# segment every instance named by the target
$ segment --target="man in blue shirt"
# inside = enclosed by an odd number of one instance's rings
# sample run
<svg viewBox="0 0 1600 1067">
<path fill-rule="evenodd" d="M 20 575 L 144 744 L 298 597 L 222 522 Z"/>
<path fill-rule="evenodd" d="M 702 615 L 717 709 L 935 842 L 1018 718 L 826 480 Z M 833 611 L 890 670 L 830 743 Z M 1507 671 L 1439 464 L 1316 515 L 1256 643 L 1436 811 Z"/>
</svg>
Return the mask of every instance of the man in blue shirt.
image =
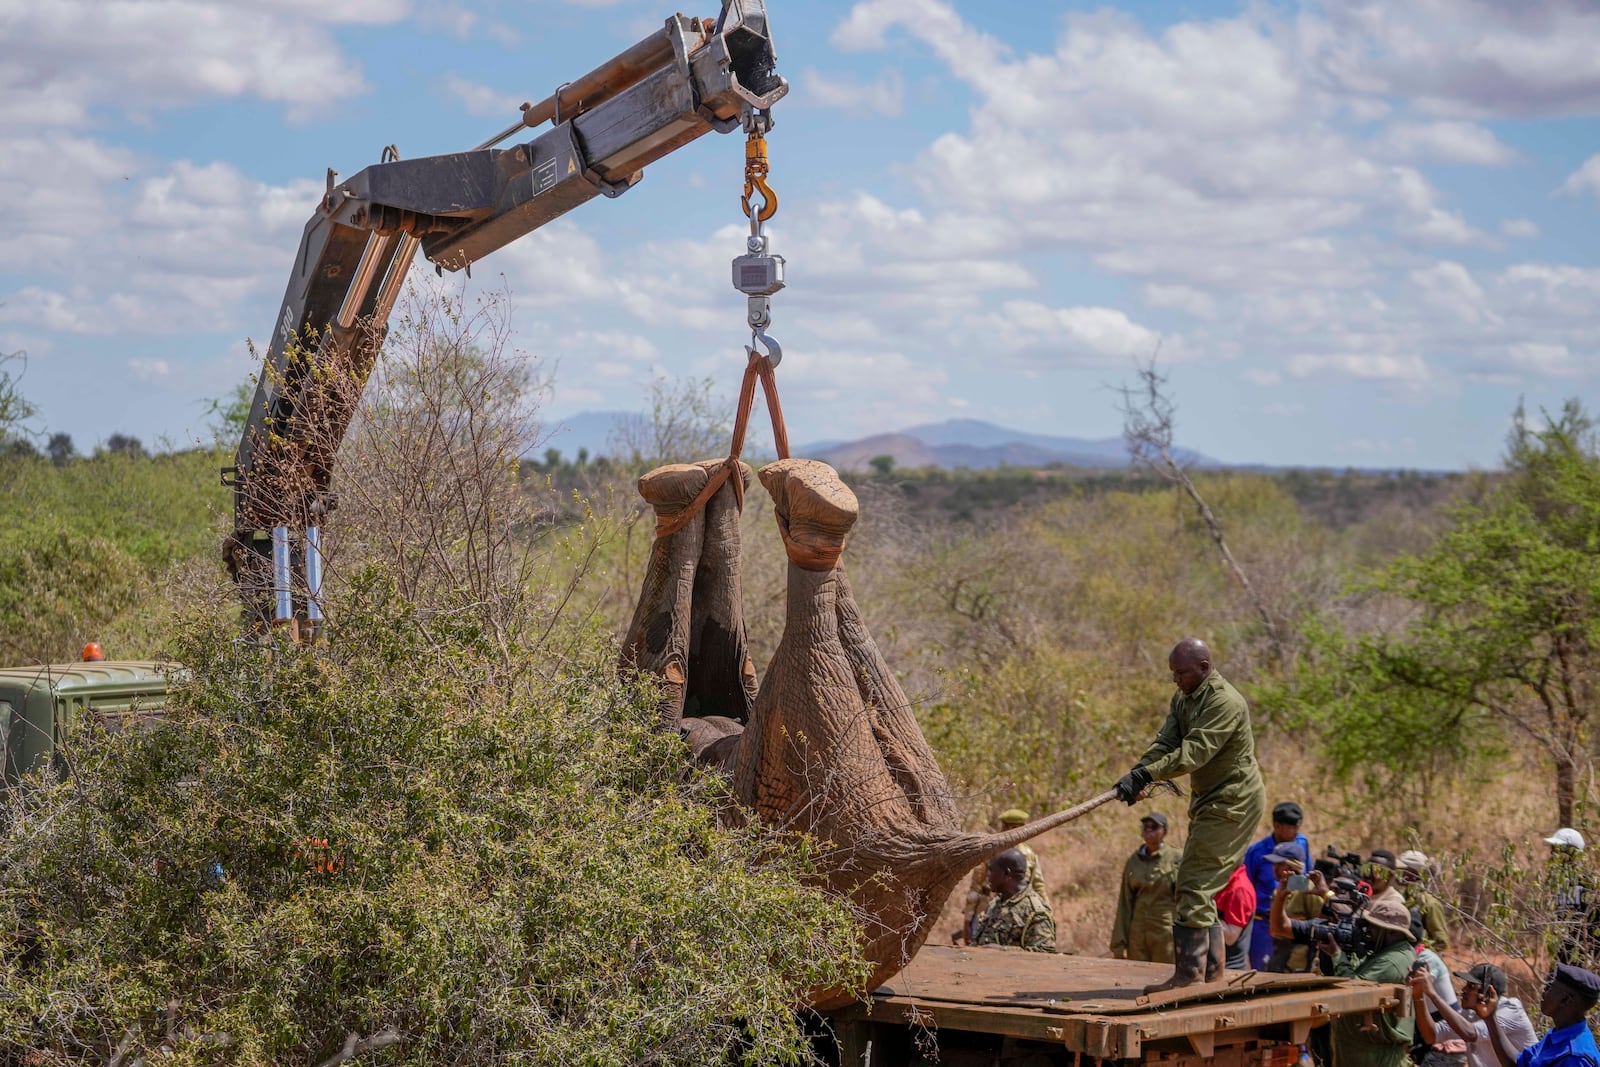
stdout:
<svg viewBox="0 0 1600 1067">
<path fill-rule="evenodd" d="M 1587 970 L 1558 962 L 1541 996 L 1540 1011 L 1552 1020 L 1552 1029 L 1530 1048 L 1515 1053 L 1509 1039 L 1501 1030 L 1495 1012 L 1499 998 L 1497 989 L 1490 985 L 1475 1005 L 1477 1013 L 1487 1024 L 1493 1047 L 1502 1067 L 1600 1067 L 1600 1052 L 1586 1022 L 1586 1016 L 1600 998 L 1600 977 Z"/>
<path fill-rule="evenodd" d="M 1256 893 L 1256 906 L 1250 944 L 1250 967 L 1256 970 L 1265 970 L 1273 952 L 1273 942 L 1268 920 L 1276 881 L 1274 864 L 1268 859 L 1280 844 L 1296 843 L 1301 851 L 1302 871 L 1309 868 L 1310 847 L 1306 837 L 1298 831 L 1304 816 L 1301 807 L 1295 802 L 1289 801 L 1277 804 L 1272 811 L 1272 833 L 1247 848 L 1243 861 Z"/>
</svg>

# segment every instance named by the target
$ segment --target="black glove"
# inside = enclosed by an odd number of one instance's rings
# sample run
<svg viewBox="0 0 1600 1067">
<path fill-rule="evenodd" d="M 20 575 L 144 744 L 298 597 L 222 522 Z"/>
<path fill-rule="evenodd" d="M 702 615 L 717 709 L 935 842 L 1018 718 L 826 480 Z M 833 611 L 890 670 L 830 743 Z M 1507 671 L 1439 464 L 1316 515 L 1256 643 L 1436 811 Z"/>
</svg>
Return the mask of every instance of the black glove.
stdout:
<svg viewBox="0 0 1600 1067">
<path fill-rule="evenodd" d="M 1136 766 L 1116 782 L 1114 788 L 1117 798 L 1130 807 L 1139 800 L 1141 793 L 1152 783 L 1152 776 L 1145 766 Z"/>
</svg>

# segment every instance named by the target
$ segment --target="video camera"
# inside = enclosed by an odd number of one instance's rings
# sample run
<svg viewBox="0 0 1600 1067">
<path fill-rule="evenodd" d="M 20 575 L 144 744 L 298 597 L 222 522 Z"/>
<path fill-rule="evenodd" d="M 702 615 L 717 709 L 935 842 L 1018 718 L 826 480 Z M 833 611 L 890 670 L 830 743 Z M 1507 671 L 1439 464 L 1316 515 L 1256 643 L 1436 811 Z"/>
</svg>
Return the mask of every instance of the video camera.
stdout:
<svg viewBox="0 0 1600 1067">
<path fill-rule="evenodd" d="M 1325 903 L 1322 916 L 1312 922 L 1313 941 L 1319 941 L 1325 936 L 1331 938 L 1342 951 L 1355 955 L 1366 955 L 1371 949 L 1371 930 L 1361 918 L 1361 912 L 1369 901 L 1368 894 L 1354 878 L 1340 877 L 1333 880 L 1334 896 Z"/>
</svg>

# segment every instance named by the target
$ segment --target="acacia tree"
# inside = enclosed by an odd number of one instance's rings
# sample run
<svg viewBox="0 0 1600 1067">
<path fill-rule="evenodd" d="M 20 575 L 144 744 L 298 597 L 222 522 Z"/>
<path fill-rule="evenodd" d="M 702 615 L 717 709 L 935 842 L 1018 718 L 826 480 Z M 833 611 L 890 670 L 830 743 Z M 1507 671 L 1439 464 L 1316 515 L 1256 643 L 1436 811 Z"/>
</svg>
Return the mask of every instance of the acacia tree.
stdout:
<svg viewBox="0 0 1600 1067">
<path fill-rule="evenodd" d="M 715 379 L 678 379 L 658 376 L 651 382 L 650 414 L 630 416 L 620 423 L 607 445 L 621 457 L 642 470 L 662 464 L 720 457 L 727 453 L 732 424 L 729 414 L 733 404 L 719 393 Z"/>
<path fill-rule="evenodd" d="M 1399 631 L 1368 636 L 1349 644 L 1338 668 L 1344 680 L 1330 705 L 1334 732 L 1377 714 L 1390 727 L 1411 720 L 1444 751 L 1468 751 L 1482 742 L 1484 720 L 1494 721 L 1538 745 L 1553 763 L 1558 824 L 1573 825 L 1580 773 L 1589 760 L 1587 735 L 1600 678 L 1600 457 L 1592 421 L 1575 399 L 1541 429 L 1531 428 L 1519 410 L 1508 453 L 1506 477 L 1457 513 L 1455 525 L 1426 553 L 1401 558 L 1373 579 L 1370 591 L 1402 597 L 1414 611 Z M 1364 755 L 1380 761 L 1393 756 L 1376 743 Z"/>
</svg>

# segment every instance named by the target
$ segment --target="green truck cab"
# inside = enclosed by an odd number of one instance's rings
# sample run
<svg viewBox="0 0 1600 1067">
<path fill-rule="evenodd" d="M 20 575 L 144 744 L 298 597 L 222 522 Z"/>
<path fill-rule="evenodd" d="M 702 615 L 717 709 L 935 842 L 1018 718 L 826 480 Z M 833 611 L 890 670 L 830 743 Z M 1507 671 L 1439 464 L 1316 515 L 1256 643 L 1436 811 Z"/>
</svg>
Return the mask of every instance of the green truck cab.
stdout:
<svg viewBox="0 0 1600 1067">
<path fill-rule="evenodd" d="M 95 661 L 0 669 L 0 781 L 10 784 L 43 765 L 44 761 L 61 756 L 60 745 L 67 731 L 88 717 L 113 732 L 158 717 L 166 701 L 170 665 L 147 661 Z"/>
</svg>

